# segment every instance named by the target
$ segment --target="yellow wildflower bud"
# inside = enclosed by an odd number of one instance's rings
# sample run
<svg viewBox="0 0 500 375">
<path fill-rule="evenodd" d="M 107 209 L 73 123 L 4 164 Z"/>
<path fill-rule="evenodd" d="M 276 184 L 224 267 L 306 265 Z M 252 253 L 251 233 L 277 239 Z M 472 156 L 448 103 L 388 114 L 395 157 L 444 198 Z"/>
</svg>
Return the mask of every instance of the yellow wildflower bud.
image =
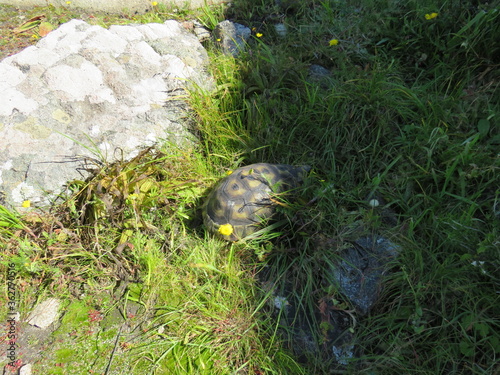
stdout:
<svg viewBox="0 0 500 375">
<path fill-rule="evenodd" d="M 31 204 L 30 200 L 25 200 L 24 202 L 23 200 L 22 207 L 24 208 L 28 208 L 32 205 Z"/>
<path fill-rule="evenodd" d="M 155 1 L 154 0 L 151 4 L 153 5 L 151 6 L 156 6 L 159 4 Z"/>
<path fill-rule="evenodd" d="M 334 46 L 338 45 L 339 41 L 337 39 L 333 39 L 329 41 L 329 46 Z"/>
<path fill-rule="evenodd" d="M 256 33 L 256 37 L 260 38 L 264 35 L 262 33 Z"/>
<path fill-rule="evenodd" d="M 438 15 L 438 13 L 432 12 L 434 13 L 426 14 L 425 13 L 425 17 L 428 21 L 429 20 L 436 18 Z"/>
<path fill-rule="evenodd" d="M 224 224 L 220 226 L 218 230 L 220 234 L 221 234 L 224 236 L 230 236 L 233 232 L 233 227 L 232 225 L 228 223 L 229 224 Z"/>
</svg>

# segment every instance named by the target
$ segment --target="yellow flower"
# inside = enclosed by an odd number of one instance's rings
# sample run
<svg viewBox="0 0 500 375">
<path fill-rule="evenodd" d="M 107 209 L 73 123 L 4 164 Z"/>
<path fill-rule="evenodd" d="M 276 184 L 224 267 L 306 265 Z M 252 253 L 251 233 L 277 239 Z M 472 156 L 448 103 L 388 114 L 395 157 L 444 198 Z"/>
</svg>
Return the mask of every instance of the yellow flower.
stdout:
<svg viewBox="0 0 500 375">
<path fill-rule="evenodd" d="M 232 225 L 228 223 L 229 224 L 224 224 L 220 226 L 218 230 L 220 234 L 221 234 L 224 236 L 230 236 L 233 232 L 233 227 Z"/>
<path fill-rule="evenodd" d="M 151 6 L 156 6 L 159 4 L 155 1 L 154 0 L 151 4 L 153 5 Z"/>
<path fill-rule="evenodd" d="M 69 5 L 71 4 L 71 1 L 66 1 L 66 4 Z"/>
<path fill-rule="evenodd" d="M 230 175 L 234 172 L 232 170 L 228 170 L 226 173 L 226 175 Z"/>
<path fill-rule="evenodd" d="M 24 208 L 28 208 L 32 205 L 31 204 L 30 200 L 25 200 L 24 202 L 23 200 L 22 207 Z"/>
<path fill-rule="evenodd" d="M 333 39 L 329 41 L 329 46 L 334 46 L 338 45 L 339 41 L 337 39 Z"/>
<path fill-rule="evenodd" d="M 260 38 L 264 35 L 262 33 L 256 33 L 256 37 Z"/>
<path fill-rule="evenodd" d="M 435 13 L 425 14 L 425 19 L 430 20 L 437 17 L 438 15 L 438 13 L 437 13 L 433 12 Z"/>
</svg>

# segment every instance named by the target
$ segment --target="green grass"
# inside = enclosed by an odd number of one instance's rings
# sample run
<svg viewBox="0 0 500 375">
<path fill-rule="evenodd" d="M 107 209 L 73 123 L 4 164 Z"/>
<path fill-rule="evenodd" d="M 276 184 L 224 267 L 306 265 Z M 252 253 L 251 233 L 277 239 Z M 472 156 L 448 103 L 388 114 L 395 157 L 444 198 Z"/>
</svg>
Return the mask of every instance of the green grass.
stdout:
<svg viewBox="0 0 500 375">
<path fill-rule="evenodd" d="M 99 373 L 164 374 L 322 374 L 339 372 L 361 374 L 493 374 L 500 371 L 497 358 L 500 353 L 499 300 L 500 235 L 499 120 L 500 10 L 487 2 L 449 1 L 289 1 L 278 4 L 265 1 L 235 1 L 225 15 L 254 29 L 246 52 L 237 59 L 223 55 L 207 42 L 217 89 L 213 94 L 194 90 L 189 94 L 200 143 L 187 150 L 166 144 L 125 163 L 106 166 L 91 182 L 74 181 L 75 197 L 41 215 L 20 215 L 1 209 L 0 216 L 1 270 L 15 263 L 21 317 L 47 295 L 63 299 L 65 314 L 34 368 L 37 373 Z M 273 313 L 272 298 L 287 291 L 310 316 L 326 300 L 342 311 L 352 308 L 326 277 L 330 262 L 357 237 L 374 233 L 385 235 L 402 248 L 399 257 L 393 261 L 379 302 L 367 317 L 354 313 L 350 325 L 356 336 L 357 359 L 344 368 L 314 356 L 299 364 Z M 201 206 L 208 191 L 227 170 L 255 162 L 309 164 L 313 169 L 296 202 L 282 208 L 284 220 L 273 231 L 255 240 L 231 244 L 212 238 L 202 227 Z M 126 22 L 160 22 L 175 15 L 162 5 L 147 15 L 96 17 L 106 24 Z M 206 8 L 194 13 L 177 11 L 175 18 L 196 18 L 211 28 L 224 17 L 223 8 Z M 325 86 L 307 79 L 310 64 L 319 64 L 333 72 Z M 67 10 L 50 9 L 51 22 L 62 14 L 68 19 L 77 16 Z M 284 37 L 276 35 L 273 23 L 284 22 L 289 33 Z M 258 282 L 262 269 L 276 281 L 271 285 Z M 384 203 L 375 209 L 367 204 L 372 196 Z M 320 341 L 324 326 L 312 319 Z M 439 15 L 431 20 L 424 16 L 435 12 Z M 339 45 L 328 45 L 335 38 Z"/>
</svg>

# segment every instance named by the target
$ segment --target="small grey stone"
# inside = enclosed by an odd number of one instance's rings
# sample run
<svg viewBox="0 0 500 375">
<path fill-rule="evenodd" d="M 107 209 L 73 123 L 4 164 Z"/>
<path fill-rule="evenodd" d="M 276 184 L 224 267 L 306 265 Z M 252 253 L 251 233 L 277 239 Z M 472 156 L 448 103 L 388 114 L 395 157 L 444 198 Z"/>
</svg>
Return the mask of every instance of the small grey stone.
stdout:
<svg viewBox="0 0 500 375">
<path fill-rule="evenodd" d="M 395 258 L 400 253 L 400 247 L 389 240 L 381 236 L 366 236 L 358 239 L 354 244 L 354 246 L 343 251 L 340 255 L 340 259 L 334 262 L 329 273 L 324 277 L 338 287 L 340 292 L 351 302 L 362 315 L 366 315 L 377 301 L 383 286 L 382 283 L 382 278 L 386 271 L 388 262 Z"/>
<path fill-rule="evenodd" d="M 313 76 L 323 77 L 326 76 L 331 76 L 331 74 L 330 70 L 327 69 L 320 65 L 314 64 L 312 64 L 309 69 L 309 74 Z"/>
<path fill-rule="evenodd" d="M 287 29 L 286 25 L 282 23 L 277 23 L 279 24 L 275 24 L 274 26 L 276 33 L 279 37 L 286 37 L 287 33 Z"/>
<path fill-rule="evenodd" d="M 335 83 L 331 71 L 327 69 L 320 65 L 313 64 L 309 67 L 308 82 L 310 83 L 318 85 L 323 88 L 326 89 L 333 87 Z"/>
<path fill-rule="evenodd" d="M 251 34 L 251 30 L 247 27 L 238 23 L 234 23 L 228 20 L 226 20 L 219 23 L 216 27 L 214 31 L 214 35 L 215 39 L 220 45 L 224 53 L 233 55 L 235 57 L 242 51 L 245 49 L 245 45 Z"/>
<path fill-rule="evenodd" d="M 199 22 L 197 21 L 193 21 L 194 28 L 193 30 L 195 34 L 200 42 L 204 42 L 210 39 L 211 35 L 210 31 Z"/>
</svg>

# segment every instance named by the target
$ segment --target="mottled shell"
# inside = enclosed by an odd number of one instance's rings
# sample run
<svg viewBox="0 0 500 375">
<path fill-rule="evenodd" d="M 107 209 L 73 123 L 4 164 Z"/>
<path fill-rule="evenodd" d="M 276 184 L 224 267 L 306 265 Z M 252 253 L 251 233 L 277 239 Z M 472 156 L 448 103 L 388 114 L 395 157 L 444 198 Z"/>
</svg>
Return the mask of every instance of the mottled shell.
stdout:
<svg viewBox="0 0 500 375">
<path fill-rule="evenodd" d="M 210 231 L 227 240 L 236 241 L 256 231 L 262 221 L 271 217 L 275 211 L 275 206 L 271 199 L 273 195 L 284 193 L 298 186 L 311 168 L 307 166 L 294 167 L 290 165 L 259 163 L 236 169 L 233 173 L 222 179 L 209 195 L 203 209 L 203 217 L 205 225 Z M 231 224 L 233 230 L 230 235 L 221 234 L 218 228 Z"/>
</svg>

